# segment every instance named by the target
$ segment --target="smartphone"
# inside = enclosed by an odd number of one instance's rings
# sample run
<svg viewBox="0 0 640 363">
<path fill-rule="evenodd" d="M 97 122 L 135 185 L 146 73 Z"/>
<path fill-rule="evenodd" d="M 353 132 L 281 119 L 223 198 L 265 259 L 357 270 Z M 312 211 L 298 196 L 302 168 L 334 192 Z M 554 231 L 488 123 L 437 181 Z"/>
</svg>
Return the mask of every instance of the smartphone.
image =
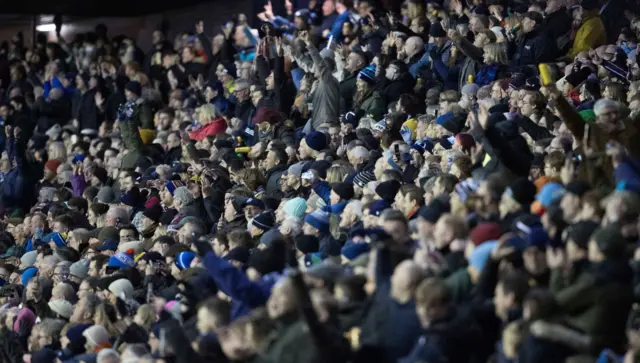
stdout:
<svg viewBox="0 0 640 363">
<path fill-rule="evenodd" d="M 394 146 L 394 151 L 396 158 L 398 161 L 402 160 L 401 157 L 399 146 L 400 145 L 396 144 Z"/>
</svg>

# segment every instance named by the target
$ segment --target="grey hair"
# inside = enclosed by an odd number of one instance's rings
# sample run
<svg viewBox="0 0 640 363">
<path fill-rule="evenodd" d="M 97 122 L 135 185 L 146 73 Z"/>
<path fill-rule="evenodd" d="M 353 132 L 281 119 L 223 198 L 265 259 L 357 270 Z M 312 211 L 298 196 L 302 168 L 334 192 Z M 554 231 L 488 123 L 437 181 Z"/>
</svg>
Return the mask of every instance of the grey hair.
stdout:
<svg viewBox="0 0 640 363">
<path fill-rule="evenodd" d="M 112 206 L 111 206 L 106 215 L 106 218 L 110 218 L 119 219 L 122 221 L 128 221 L 129 219 L 128 211 L 125 209 L 120 207 Z"/>
<path fill-rule="evenodd" d="M 293 237 L 296 237 L 302 233 L 302 224 L 303 226 L 302 220 L 296 217 L 292 217 L 288 216 L 283 220 L 282 225 L 288 224 L 291 229 L 291 233 L 289 234 Z"/>
<path fill-rule="evenodd" d="M 40 330 L 44 333 L 43 335 L 54 337 L 59 337 L 61 332 L 65 325 L 65 321 L 58 319 L 52 319 L 48 318 L 43 320 L 40 324 L 38 324 Z"/>
<path fill-rule="evenodd" d="M 595 102 L 593 110 L 597 117 L 598 116 L 603 113 L 603 111 L 607 108 L 615 108 L 619 110 L 620 108 L 620 103 L 616 101 L 612 100 L 605 99 L 601 99 Z"/>
<path fill-rule="evenodd" d="M 361 158 L 365 161 L 368 161 L 370 157 L 370 153 L 368 149 L 367 149 L 363 146 L 355 146 L 351 151 L 353 157 L 357 158 Z"/>
</svg>

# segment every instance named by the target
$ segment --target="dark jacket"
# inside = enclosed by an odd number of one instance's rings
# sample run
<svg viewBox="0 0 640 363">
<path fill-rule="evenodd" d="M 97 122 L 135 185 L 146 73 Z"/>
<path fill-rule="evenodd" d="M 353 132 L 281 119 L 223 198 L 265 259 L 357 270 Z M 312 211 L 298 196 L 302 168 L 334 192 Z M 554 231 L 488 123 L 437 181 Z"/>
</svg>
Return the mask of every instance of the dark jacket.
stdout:
<svg viewBox="0 0 640 363">
<path fill-rule="evenodd" d="M 379 93 L 383 98 L 387 105 L 387 107 L 392 103 L 397 101 L 402 94 L 412 93 L 416 82 L 409 72 L 400 75 L 398 79 L 391 81 L 384 77 L 377 83 L 377 89 Z"/>
<path fill-rule="evenodd" d="M 25 212 L 29 210 L 35 201 L 35 183 L 38 178 L 34 178 L 35 173 L 33 169 L 33 165 L 26 160 L 25 149 L 25 141 L 11 137 L 6 142 L 6 147 L 8 155 L 12 168 L 5 174 L 4 181 L 2 185 L 2 207 L 11 209 L 16 208 L 22 208 Z"/>
<path fill-rule="evenodd" d="M 606 261 L 591 266 L 588 271 L 584 273 L 571 285 L 555 293 L 555 297 L 563 310 L 568 316 L 567 322 L 585 332 L 591 339 L 590 350 L 592 354 L 597 354 L 605 348 L 609 348 L 619 353 L 624 352 L 626 342 L 625 329 L 627 318 L 633 302 L 633 290 L 631 285 L 633 273 L 627 261 Z"/>
<path fill-rule="evenodd" d="M 431 322 L 431 325 L 424 332 L 410 353 L 406 358 L 399 360 L 400 363 L 409 363 L 422 361 L 432 363 L 461 362 L 476 362 L 476 356 L 478 348 L 478 343 L 482 336 L 482 332 L 478 325 L 467 311 L 456 307 L 452 307 L 444 318 Z"/>
<path fill-rule="evenodd" d="M 552 50 L 553 48 L 551 43 L 539 27 L 524 35 L 520 41 L 515 46 L 514 52 L 512 52 L 512 65 L 517 67 L 533 65 L 534 66 L 540 63 L 551 61 L 553 58 Z"/>
<path fill-rule="evenodd" d="M 370 117 L 376 120 L 380 120 L 386 112 L 387 108 L 387 104 L 380 94 L 376 91 L 372 90 L 365 100 L 364 99 L 360 105 L 354 107 L 354 111 L 358 120 L 363 117 Z"/>
<path fill-rule="evenodd" d="M 340 83 L 341 106 L 341 110 L 344 112 L 351 110 L 353 102 L 353 96 L 356 91 L 356 87 L 357 79 L 359 72 L 359 70 L 352 73 L 347 73 L 345 70 L 345 76 Z"/>
<path fill-rule="evenodd" d="M 284 165 L 277 165 L 273 168 L 267 172 L 267 184 L 265 190 L 266 194 L 273 196 L 283 196 L 280 187 L 280 180 L 285 171 L 289 168 L 285 163 Z"/>
<path fill-rule="evenodd" d="M 562 7 L 555 12 L 546 15 L 542 29 L 543 32 L 553 47 L 553 57 L 557 58 L 567 54 L 571 46 L 572 17 L 567 10 L 566 7 Z"/>
<path fill-rule="evenodd" d="M 57 100 L 47 100 L 40 96 L 36 101 L 32 110 L 33 114 L 33 119 L 36 120 L 38 129 L 40 133 L 43 133 L 53 126 L 57 124 L 62 126 L 69 122 L 71 118 L 71 107 L 70 100 L 64 97 Z"/>
</svg>

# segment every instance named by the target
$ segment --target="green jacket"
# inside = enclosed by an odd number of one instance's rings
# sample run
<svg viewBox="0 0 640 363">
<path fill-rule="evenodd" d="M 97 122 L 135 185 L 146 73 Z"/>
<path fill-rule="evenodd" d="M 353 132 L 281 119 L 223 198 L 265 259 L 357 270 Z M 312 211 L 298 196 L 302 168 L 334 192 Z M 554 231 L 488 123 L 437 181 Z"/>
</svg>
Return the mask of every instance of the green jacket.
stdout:
<svg viewBox="0 0 640 363">
<path fill-rule="evenodd" d="M 373 91 L 369 97 L 363 101 L 356 113 L 358 119 L 364 117 L 370 117 L 377 121 L 381 120 L 387 110 L 387 105 L 383 98 L 377 91 Z"/>
<path fill-rule="evenodd" d="M 149 104 L 142 99 L 139 99 L 131 118 L 127 121 L 120 121 L 119 126 L 124 145 L 124 147 L 130 152 L 123 157 L 121 167 L 124 169 L 130 169 L 134 168 L 137 161 L 144 146 L 144 144 L 140 136 L 139 129 L 154 129 L 153 120 L 153 113 Z"/>
<path fill-rule="evenodd" d="M 467 301 L 470 299 L 473 289 L 473 284 L 471 280 L 470 276 L 466 268 L 461 268 L 456 271 L 445 279 L 445 284 L 451 289 L 453 300 L 456 302 L 460 302 Z"/>
<path fill-rule="evenodd" d="M 591 339 L 591 353 L 598 354 L 603 348 L 609 348 L 618 351 L 623 351 L 626 342 L 625 329 L 627 318 L 633 302 L 633 294 L 631 283 L 625 283 L 612 278 L 605 281 L 597 279 L 593 269 L 589 269 L 578 276 L 573 283 L 559 290 L 557 285 L 551 288 L 555 297 L 563 311 L 567 316 L 567 321 L 573 326 L 586 333 Z M 552 277 L 552 283 L 559 280 Z"/>
<path fill-rule="evenodd" d="M 298 319 L 294 322 L 287 325 L 278 330 L 271 343 L 266 349 L 263 354 L 266 359 L 273 362 L 284 363 L 320 363 L 320 358 L 316 346 L 308 326 L 303 320 Z"/>
</svg>

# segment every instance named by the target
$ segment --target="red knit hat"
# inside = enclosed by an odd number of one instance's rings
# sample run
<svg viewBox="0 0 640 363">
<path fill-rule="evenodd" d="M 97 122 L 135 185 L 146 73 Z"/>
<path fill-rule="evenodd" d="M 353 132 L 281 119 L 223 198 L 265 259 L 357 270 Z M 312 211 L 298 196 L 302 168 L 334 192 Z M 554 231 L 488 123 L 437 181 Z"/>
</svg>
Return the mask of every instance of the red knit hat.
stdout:
<svg viewBox="0 0 640 363">
<path fill-rule="evenodd" d="M 502 234 L 500 225 L 496 223 L 481 223 L 472 230 L 470 234 L 470 239 L 472 243 L 476 246 L 483 244 L 484 242 L 496 240 L 500 238 Z"/>
<path fill-rule="evenodd" d="M 275 124 L 283 120 L 283 114 L 278 110 L 274 108 L 270 107 L 260 107 L 257 112 L 253 119 L 254 124 L 259 124 L 263 122 L 267 122 L 271 124 Z"/>
<path fill-rule="evenodd" d="M 55 159 L 51 159 L 46 162 L 44 166 L 45 166 L 45 168 L 49 170 L 53 173 L 57 173 L 57 170 L 61 163 L 60 161 Z"/>
</svg>

